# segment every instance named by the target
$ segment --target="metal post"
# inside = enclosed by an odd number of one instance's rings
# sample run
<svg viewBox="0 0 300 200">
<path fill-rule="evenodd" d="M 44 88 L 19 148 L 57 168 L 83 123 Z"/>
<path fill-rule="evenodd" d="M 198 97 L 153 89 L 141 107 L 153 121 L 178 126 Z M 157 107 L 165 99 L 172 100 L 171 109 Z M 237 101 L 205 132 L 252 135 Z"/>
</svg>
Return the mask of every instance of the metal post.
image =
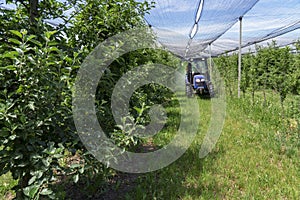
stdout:
<svg viewBox="0 0 300 200">
<path fill-rule="evenodd" d="M 211 48 L 211 44 L 209 44 L 209 72 L 210 80 L 212 80 L 212 63 Z"/>
<path fill-rule="evenodd" d="M 241 94 L 241 75 L 242 71 L 241 73 L 242 57 L 242 51 L 241 53 L 242 49 L 242 15 L 239 19 L 240 25 L 240 29 L 239 44 L 239 50 L 238 65 L 238 98 L 240 98 Z"/>
</svg>

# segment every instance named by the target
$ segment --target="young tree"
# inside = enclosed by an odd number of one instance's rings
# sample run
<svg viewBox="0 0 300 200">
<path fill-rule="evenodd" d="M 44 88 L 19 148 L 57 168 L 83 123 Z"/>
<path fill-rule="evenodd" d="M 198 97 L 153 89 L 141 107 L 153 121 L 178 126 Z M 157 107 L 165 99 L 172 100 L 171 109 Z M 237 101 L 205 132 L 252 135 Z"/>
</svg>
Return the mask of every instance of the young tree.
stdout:
<svg viewBox="0 0 300 200">
<path fill-rule="evenodd" d="M 292 56 L 291 71 L 291 93 L 295 95 L 300 95 L 300 41 L 298 41 L 295 45 L 296 51 L 294 55 L 290 55 Z"/>
<path fill-rule="evenodd" d="M 78 181 L 79 174 L 84 172 L 88 168 L 98 170 L 102 174 L 104 166 L 86 159 L 75 165 L 64 164 L 65 152 L 87 154 L 86 150 L 79 140 L 72 118 L 71 105 L 72 97 L 71 88 L 74 82 L 76 73 L 83 59 L 98 43 L 115 34 L 133 27 L 143 25 L 142 16 L 149 8 L 149 4 L 137 3 L 133 1 L 86 1 L 82 2 L 72 1 L 82 10 L 78 13 L 74 12 L 74 21 L 68 21 L 71 16 L 65 16 L 63 12 L 72 6 L 61 1 L 33 0 L 18 0 L 15 4 L 17 8 L 13 11 L 2 11 L 1 19 L 0 68 L 0 141 L 2 145 L 0 152 L 0 160 L 1 174 L 11 171 L 14 178 L 18 179 L 17 198 L 22 199 L 38 199 L 40 195 L 55 198 L 53 192 L 47 187 L 61 176 L 74 176 L 74 181 Z M 54 19 L 58 17 L 72 24 L 53 27 L 46 23 L 47 19 Z M 79 36 L 80 42 L 75 38 Z"/>
</svg>

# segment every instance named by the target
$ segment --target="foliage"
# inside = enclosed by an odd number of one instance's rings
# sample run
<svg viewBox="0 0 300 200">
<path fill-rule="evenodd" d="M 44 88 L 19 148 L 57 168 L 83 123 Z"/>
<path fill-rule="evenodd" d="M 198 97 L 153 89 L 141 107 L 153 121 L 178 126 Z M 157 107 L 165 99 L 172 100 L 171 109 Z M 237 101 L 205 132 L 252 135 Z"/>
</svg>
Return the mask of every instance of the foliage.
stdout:
<svg viewBox="0 0 300 200">
<path fill-rule="evenodd" d="M 105 178 L 114 174 L 113 170 L 95 160 L 87 151 L 78 138 L 72 118 L 71 105 L 72 89 L 77 71 L 82 62 L 98 43 L 116 34 L 134 27 L 145 26 L 141 18 L 153 5 L 146 2 L 141 3 L 131 0 L 94 0 L 80 1 L 72 0 L 67 3 L 53 0 L 23 0 L 11 1 L 6 2 L 15 2 L 16 10 L 1 10 L 0 19 L 0 138 L 1 145 L 0 152 L 0 165 L 2 169 L 0 175 L 11 173 L 13 178 L 19 182 L 15 188 L 18 199 L 63 198 L 65 194 L 61 194 L 55 190 L 55 185 L 64 180 L 78 182 L 81 175 L 90 178 L 95 176 L 102 182 Z M 115 140 L 116 144 L 126 149 L 131 149 L 143 141 L 133 136 L 131 127 L 137 124 L 141 128 L 149 122 L 148 108 L 153 105 L 172 100 L 172 93 L 164 87 L 152 84 L 139 88 L 130 99 L 130 111 L 132 115 L 125 118 L 122 125 L 116 126 L 112 114 L 110 106 L 111 95 L 115 84 L 123 74 L 136 67 L 144 64 L 159 63 L 174 67 L 178 66 L 179 60 L 169 53 L 162 50 L 143 49 L 127 53 L 112 63 L 100 81 L 96 96 L 97 117 L 109 137 Z M 252 103 L 255 104 L 254 97 L 258 89 L 266 90 L 273 89 L 280 95 L 282 107 L 285 100 L 292 94 L 299 94 L 300 79 L 299 54 L 290 54 L 290 49 L 279 49 L 274 42 L 267 49 L 259 48 L 257 55 L 248 55 L 244 58 L 243 79 L 242 88 L 245 94 L 250 88 L 252 95 Z M 276 128 L 283 126 L 280 136 L 285 134 L 292 138 L 285 143 L 291 149 L 289 155 L 293 156 L 298 148 L 294 141 L 298 142 L 296 133 L 299 129 L 298 99 L 288 102 L 286 108 L 286 118 L 276 125 L 278 118 L 274 115 L 279 109 L 274 109 L 272 114 L 266 116 L 260 115 L 254 120 L 265 120 L 270 117 L 269 123 Z M 237 67 L 237 55 L 230 57 L 223 56 L 216 60 L 219 64 L 221 74 L 224 76 L 228 92 L 233 96 L 236 87 Z M 172 118 L 168 123 L 163 134 L 156 137 L 158 146 L 171 136 L 174 132 L 168 128 L 178 128 L 177 119 Z M 51 26 L 45 22 L 58 17 L 64 21 L 60 26 Z M 261 113 L 264 107 L 254 107 L 253 112 Z M 177 106 L 173 107 L 170 112 L 177 116 Z M 74 6 L 74 10 L 69 16 L 64 13 Z M 94 183 L 86 181 L 87 187 Z M 179 173 L 177 168 L 170 171 Z M 168 176 L 168 180 L 172 183 L 172 177 Z M 249 110 L 249 106 L 240 109 Z M 156 196 L 169 197 L 166 194 Z M 182 182 L 177 180 L 175 186 Z M 152 35 L 148 35 L 150 39 L 154 39 Z M 300 44 L 296 44 L 297 52 Z M 197 152 L 192 148 L 193 155 Z M 281 142 L 284 137 L 278 137 Z"/>
<path fill-rule="evenodd" d="M 217 66 L 221 76 L 224 78 L 224 82 L 226 86 L 226 91 L 230 94 L 228 95 L 233 96 L 235 90 L 237 77 L 238 73 L 237 69 L 238 61 L 238 56 L 239 55 L 235 54 L 231 56 L 221 56 L 215 59 L 214 61 L 216 65 Z"/>
<path fill-rule="evenodd" d="M 41 197 L 54 198 L 63 198 L 65 194 L 56 191 L 54 185 L 63 180 L 78 182 L 81 173 L 87 177 L 98 176 L 101 180 L 113 174 L 111 170 L 94 159 L 87 151 L 80 141 L 76 132 L 72 117 L 71 106 L 72 89 L 79 66 L 85 58 L 98 43 L 116 34 L 134 27 L 145 26 L 142 17 L 153 5 L 152 3 L 120 0 L 100 1 L 91 0 L 85 1 L 69 1 L 64 3 L 60 1 L 17 0 L 19 1 L 6 1 L 16 4 L 16 10 L 1 10 L 0 21 L 1 42 L 0 47 L 0 120 L 1 133 L 0 140 L 3 147 L 0 151 L 0 165 L 3 169 L 0 174 L 5 174 L 10 171 L 13 177 L 18 183 L 15 188 L 18 199 L 37 199 Z M 160 63 L 175 67 L 180 63 L 174 56 L 162 50 L 145 49 L 128 53 L 113 62 L 100 81 L 96 97 L 97 114 L 100 122 L 108 134 L 123 148 L 131 148 L 141 141 L 131 136 L 128 127 L 116 127 L 110 109 L 110 98 L 114 85 L 123 74 L 137 66 L 152 63 Z M 148 123 L 148 115 L 146 110 L 150 106 L 170 98 L 173 94 L 165 88 L 154 84 L 150 84 L 136 91 L 130 101 L 131 120 L 133 124 L 140 124 L 141 128 Z M 59 17 L 64 22 L 56 27 L 46 23 L 48 19 L 54 19 Z M 69 16 L 64 13 L 72 7 L 75 8 Z M 152 35 L 148 35 L 150 39 L 154 39 Z"/>
<path fill-rule="evenodd" d="M 300 77 L 299 68 L 299 53 L 293 54 L 292 55 L 290 47 L 280 48 L 277 45 L 275 40 L 266 47 L 256 46 L 256 54 L 247 54 L 243 55 L 242 64 L 242 76 L 241 89 L 245 94 L 249 89 L 253 96 L 256 91 L 260 90 L 264 91 L 270 89 L 275 91 L 281 96 L 281 102 L 282 104 L 288 94 L 299 94 L 299 81 Z M 230 96 L 235 89 L 235 85 L 237 81 L 237 59 L 235 54 L 231 56 L 221 56 L 214 59 L 225 80 L 225 83 Z M 297 42 L 294 46 L 298 48 L 299 44 Z M 266 98 L 265 93 L 264 94 L 264 98 Z M 266 104 L 267 99 L 265 99 Z"/>
<path fill-rule="evenodd" d="M 198 101 L 201 111 L 201 126 L 193 143 L 184 155 L 179 159 L 167 167 L 141 176 L 135 184 L 135 189 L 125 195 L 125 199 L 236 199 L 293 199 L 299 196 L 298 186 L 300 179 L 296 177 L 299 175 L 299 147 L 285 146 L 278 146 L 277 139 L 278 141 L 277 130 L 284 123 L 277 114 L 281 108 L 279 101 L 279 96 L 268 92 L 266 94 L 270 102 L 268 109 L 263 106 L 263 99 L 259 100 L 258 96 L 262 96 L 262 92 L 257 92 L 255 98 L 258 102 L 254 105 L 251 104 L 251 95 L 246 94 L 244 98 L 240 99 L 227 97 L 227 112 L 226 119 L 221 136 L 212 152 L 204 159 L 199 159 L 199 150 L 208 127 L 211 114 L 210 101 L 204 100 L 199 98 Z M 166 110 L 173 113 L 168 120 L 167 130 L 158 134 L 154 142 L 157 146 L 166 145 L 165 138 L 172 138 L 176 129 L 174 124 L 176 124 L 175 115 L 180 113 L 180 107 L 175 104 L 171 104 Z M 285 103 L 298 100 L 297 97 L 288 95 Z"/>
<path fill-rule="evenodd" d="M 299 66 L 299 42 L 295 43 L 292 47 L 278 47 L 275 40 L 266 47 L 256 46 L 256 54 L 243 54 L 243 63 L 241 88 L 244 93 L 244 97 L 247 96 L 247 92 L 251 93 L 251 99 L 252 109 L 247 104 L 246 109 L 255 111 L 255 117 L 262 116 L 262 121 L 269 117 L 271 118 L 268 121 L 271 125 L 276 127 L 278 139 L 278 147 L 291 148 L 294 155 L 297 151 L 294 149 L 299 149 L 299 97 L 298 99 L 300 85 L 299 84 L 300 75 Z M 236 55 L 231 56 L 222 56 L 215 59 L 220 70 L 225 80 L 227 80 L 226 87 L 230 87 L 229 91 L 234 90 L 231 83 L 228 83 L 228 80 L 237 81 L 237 74 L 232 77 L 230 72 L 237 69 L 237 65 L 230 64 L 232 60 L 236 60 Z M 263 116 L 259 113 L 266 113 L 267 111 L 273 114 L 269 116 L 265 115 Z M 273 95 L 268 95 L 271 92 L 278 95 L 279 99 L 274 98 Z M 286 100 L 288 96 L 294 96 L 294 101 Z M 280 109 L 274 106 L 275 102 L 281 105 Z M 255 99 L 256 95 L 255 94 L 261 95 L 260 98 Z M 261 101 L 261 96 L 263 97 L 263 101 Z"/>
<path fill-rule="evenodd" d="M 47 184 L 56 180 L 54 170 L 58 172 L 62 171 L 59 161 L 63 156 L 65 149 L 75 148 L 77 141 L 77 137 L 74 133 L 73 123 L 70 117 L 71 94 L 70 87 L 70 74 L 73 66 L 73 60 L 68 57 L 64 52 L 56 47 L 56 44 L 64 40 L 60 35 L 55 35 L 56 31 L 48 31 L 42 34 L 43 41 L 37 41 L 35 35 L 29 35 L 26 30 L 17 31 L 12 29 L 11 32 L 15 37 L 9 39 L 11 46 L 2 56 L 1 79 L 1 113 L 0 117 L 1 121 L 1 134 L 0 139 L 3 147 L 0 160 L 2 169 L 1 174 L 11 171 L 14 179 L 19 179 L 18 189 L 23 189 L 24 194 L 30 198 L 38 198 L 39 195 L 49 195 L 53 192 L 46 188 Z"/>
<path fill-rule="evenodd" d="M 142 18 L 145 12 L 151 8 L 151 5 L 147 2 L 142 3 L 132 0 L 118 0 L 102 1 L 88 0 L 84 2 L 78 1 L 73 5 L 75 9 L 79 11 L 70 22 L 71 23 L 70 27 L 67 32 L 70 37 L 70 41 L 75 49 L 79 49 L 83 47 L 88 49 L 88 53 L 95 48 L 99 43 L 108 38 L 116 34 L 129 29 L 135 27 L 143 25 Z"/>
<path fill-rule="evenodd" d="M 8 197 L 15 195 L 13 192 L 9 191 L 12 188 L 17 184 L 17 181 L 12 178 L 10 173 L 6 173 L 8 174 L 5 174 L 1 176 L 0 177 L 0 200 L 6 200 L 10 198 Z"/>
<path fill-rule="evenodd" d="M 104 166 L 95 161 L 82 145 L 76 133 L 72 118 L 71 105 L 72 86 L 78 69 L 83 60 L 98 43 L 115 34 L 137 26 L 142 26 L 142 16 L 151 6 L 147 3 L 138 3 L 134 1 L 72 1 L 72 5 L 58 1 L 29 1 L 16 1 L 17 10 L 1 10 L 1 14 L 0 77 L 1 86 L 0 95 L 0 122 L 1 132 L 0 139 L 3 147 L 0 151 L 0 163 L 2 168 L 1 175 L 11 171 L 13 178 L 19 180 L 16 189 L 18 193 L 17 198 L 37 199 L 41 196 L 47 196 L 54 199 L 54 194 L 49 186 L 65 176 L 71 176 L 76 183 L 81 173 L 92 174 L 110 173 Z M 134 55 L 125 55 L 120 61 L 124 60 L 127 64 L 115 62 L 111 68 L 113 73 L 109 74 L 106 80 L 111 79 L 113 83 L 127 70 L 149 61 L 144 58 L 157 53 L 151 52 L 143 57 L 139 56 L 142 52 L 134 52 Z M 56 28 L 44 23 L 49 19 L 53 19 L 58 17 L 62 18 L 64 23 Z M 68 161 L 71 156 L 79 155 L 81 161 L 73 163 Z M 72 6 L 76 8 L 72 15 L 67 16 L 63 13 Z M 108 84 L 102 91 L 111 91 L 113 84 Z M 116 128 L 114 123 L 109 123 L 111 132 Z M 38 2 L 37 8 L 33 10 L 32 5 Z M 139 57 L 139 60 L 129 58 L 134 56 Z M 103 105 L 102 110 L 108 109 Z M 100 103 L 103 99 L 98 99 Z"/>
</svg>

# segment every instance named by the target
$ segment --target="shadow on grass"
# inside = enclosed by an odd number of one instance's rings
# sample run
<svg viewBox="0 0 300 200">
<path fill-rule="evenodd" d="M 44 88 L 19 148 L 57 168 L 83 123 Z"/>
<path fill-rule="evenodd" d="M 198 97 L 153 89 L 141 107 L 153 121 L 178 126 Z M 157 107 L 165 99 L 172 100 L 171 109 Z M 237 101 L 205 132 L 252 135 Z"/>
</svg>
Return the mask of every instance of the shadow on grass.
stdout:
<svg viewBox="0 0 300 200">
<path fill-rule="evenodd" d="M 210 168 L 219 157 L 222 156 L 223 150 L 217 147 L 204 159 L 199 159 L 199 152 L 202 140 L 202 135 L 209 125 L 205 125 L 201 127 L 202 134 L 198 133 L 195 140 L 187 151 L 183 155 L 183 156 L 169 166 L 153 172 L 144 174 L 140 174 L 116 173 L 112 176 L 105 179 L 100 176 L 95 176 L 91 178 L 83 178 L 76 184 L 68 183 L 60 186 L 60 191 L 64 191 L 64 199 L 111 199 L 197 199 L 204 195 L 207 198 L 215 198 L 219 196 L 220 191 L 219 187 L 211 174 L 214 174 Z M 178 128 L 178 123 L 180 123 L 180 111 L 178 103 L 174 102 L 167 105 L 168 116 L 172 116 L 164 128 L 162 135 L 157 137 L 152 145 L 157 148 L 161 148 L 161 144 L 167 143 L 173 137 L 174 133 Z M 197 97 L 200 106 L 204 114 L 204 118 L 210 118 L 210 99 L 201 99 Z"/>
<path fill-rule="evenodd" d="M 70 199 L 74 200 L 89 199 L 101 200 L 102 199 L 181 199 L 185 198 L 190 199 L 196 199 L 200 197 L 204 194 L 213 198 L 217 196 L 219 192 L 218 186 L 212 178 L 208 176 L 211 173 L 207 166 L 211 166 L 213 162 L 222 155 L 222 150 L 218 149 L 214 151 L 207 157 L 203 159 L 199 159 L 199 145 L 194 142 L 192 146 L 185 152 L 183 156 L 169 166 L 153 172 L 144 174 L 133 174 L 117 172 L 113 175 L 105 178 L 100 174 L 92 177 L 81 177 L 78 183 L 72 183 L 72 180 L 66 180 L 56 185 L 54 189 L 60 199 Z"/>
<path fill-rule="evenodd" d="M 210 170 L 207 170 L 205 166 L 211 165 L 214 160 L 219 158 L 222 153 L 221 151 L 217 152 L 215 151 L 210 154 L 208 158 L 202 159 L 199 158 L 199 148 L 191 148 L 179 159 L 175 162 L 169 166 L 158 171 L 146 174 L 138 178 L 138 182 L 133 191 L 119 198 L 120 199 L 181 199 L 185 198 L 190 199 L 196 199 L 201 197 L 205 193 L 206 197 L 210 196 L 212 198 L 217 197 L 220 190 L 218 186 L 214 180 L 209 176 Z"/>
</svg>

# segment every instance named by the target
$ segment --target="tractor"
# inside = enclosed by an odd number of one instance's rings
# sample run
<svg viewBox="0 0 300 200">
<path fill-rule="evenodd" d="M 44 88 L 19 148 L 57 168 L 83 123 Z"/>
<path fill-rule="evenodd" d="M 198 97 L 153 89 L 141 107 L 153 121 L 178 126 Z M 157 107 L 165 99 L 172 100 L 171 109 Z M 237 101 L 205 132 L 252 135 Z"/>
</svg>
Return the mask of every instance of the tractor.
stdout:
<svg viewBox="0 0 300 200">
<path fill-rule="evenodd" d="M 210 79 L 210 76 L 208 68 L 207 59 L 203 58 L 200 59 L 194 59 L 189 61 L 186 68 L 186 76 L 185 80 L 186 88 L 186 93 L 187 97 L 193 97 L 195 93 L 201 97 L 208 97 L 210 98 L 214 96 L 214 88 L 212 83 Z"/>
</svg>

